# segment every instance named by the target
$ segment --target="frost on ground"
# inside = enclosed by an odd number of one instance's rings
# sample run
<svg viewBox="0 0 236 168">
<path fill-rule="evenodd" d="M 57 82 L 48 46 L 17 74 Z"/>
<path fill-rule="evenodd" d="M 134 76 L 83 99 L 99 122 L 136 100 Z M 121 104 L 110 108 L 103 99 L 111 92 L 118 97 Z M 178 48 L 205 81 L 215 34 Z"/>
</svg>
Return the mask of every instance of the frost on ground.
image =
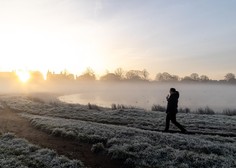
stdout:
<svg viewBox="0 0 236 168">
<path fill-rule="evenodd" d="M 66 119 L 51 117 L 43 117 L 35 115 L 23 114 L 25 117 L 30 118 L 33 125 L 50 133 L 56 135 L 73 138 L 76 138 L 80 140 L 96 143 L 103 142 L 107 153 L 115 159 L 119 159 L 123 160 L 125 164 L 134 166 L 135 167 L 158 167 L 156 166 L 165 167 L 163 166 L 172 167 L 236 167 L 236 138 L 231 136 L 231 138 L 215 136 L 198 136 L 178 134 L 165 134 L 154 131 L 148 131 L 130 127 L 105 124 L 70 119 Z"/>
<path fill-rule="evenodd" d="M 88 142 L 93 144 L 93 150 L 103 150 L 113 158 L 123 160 L 125 164 L 138 168 L 145 167 L 212 167 L 218 168 L 225 167 L 236 167 L 236 137 L 226 137 L 206 135 L 194 135 L 172 134 L 157 132 L 164 129 L 165 119 L 165 113 L 153 112 L 148 112 L 140 110 L 131 109 L 125 110 L 104 110 L 98 111 L 89 109 L 85 106 L 68 104 L 57 102 L 46 103 L 48 102 L 33 101 L 25 97 L 5 97 L 1 99 L 12 108 L 26 113 L 21 115 L 29 119 L 34 126 L 57 136 L 62 136 L 76 139 Z M 178 120 L 186 126 L 188 130 L 193 131 L 195 130 L 203 132 L 226 133 L 236 133 L 236 116 L 210 115 L 186 114 L 178 114 Z"/>
<path fill-rule="evenodd" d="M 34 101 L 23 96 L 11 97 L 13 96 L 7 96 L 2 98 L 11 108 L 32 114 L 65 118 L 70 119 L 76 119 L 102 123 L 121 125 L 143 129 L 150 130 L 163 130 L 165 126 L 165 113 L 161 112 L 147 112 L 143 110 L 130 109 L 118 110 L 103 110 L 101 111 L 91 110 L 86 106 L 72 104 L 68 104 L 56 101 L 57 102 L 50 102 Z M 236 133 L 236 116 L 217 115 L 195 114 L 189 114 L 179 113 L 177 116 L 177 120 L 182 124 L 187 127 L 187 131 L 197 131 L 213 133 L 225 133 L 223 134 L 232 133 Z M 170 129 L 175 130 L 177 129 L 171 125 Z"/>
<path fill-rule="evenodd" d="M 58 156 L 53 150 L 47 149 L 43 149 L 29 143 L 26 140 L 17 138 L 12 134 L 10 133 L 6 133 L 8 134 L 1 135 L 0 138 L 0 167 L 16 168 L 26 168 L 30 167 L 39 168 L 76 168 L 83 167 L 82 163 L 80 161 L 74 160 L 70 160 L 67 158 L 63 156 Z"/>
</svg>

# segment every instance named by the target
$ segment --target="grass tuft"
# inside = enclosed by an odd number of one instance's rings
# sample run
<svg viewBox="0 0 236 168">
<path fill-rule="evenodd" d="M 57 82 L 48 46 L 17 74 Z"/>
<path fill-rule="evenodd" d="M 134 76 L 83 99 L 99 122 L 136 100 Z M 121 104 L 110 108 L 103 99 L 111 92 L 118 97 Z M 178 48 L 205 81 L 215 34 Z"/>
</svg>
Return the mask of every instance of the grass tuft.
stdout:
<svg viewBox="0 0 236 168">
<path fill-rule="evenodd" d="M 112 104 L 111 107 L 112 110 L 122 109 L 120 110 L 127 109 L 140 109 L 137 107 L 133 106 L 129 106 L 121 104 Z"/>
<path fill-rule="evenodd" d="M 214 110 L 210 109 L 212 108 L 206 107 L 204 108 L 198 108 L 196 111 L 197 114 L 201 114 L 214 115 L 215 114 Z"/>
<path fill-rule="evenodd" d="M 95 104 L 92 104 L 88 103 L 88 109 L 93 110 L 101 111 L 101 109 L 99 108 L 100 107 Z"/>
</svg>

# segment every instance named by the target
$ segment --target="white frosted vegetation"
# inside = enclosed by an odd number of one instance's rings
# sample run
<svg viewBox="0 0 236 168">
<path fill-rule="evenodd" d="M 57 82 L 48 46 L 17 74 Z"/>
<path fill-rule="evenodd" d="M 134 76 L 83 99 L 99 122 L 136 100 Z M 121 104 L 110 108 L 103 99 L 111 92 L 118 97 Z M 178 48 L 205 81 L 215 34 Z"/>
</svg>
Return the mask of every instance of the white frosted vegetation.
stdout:
<svg viewBox="0 0 236 168">
<path fill-rule="evenodd" d="M 181 167 L 232 167 L 236 166 L 235 158 L 236 156 L 236 138 L 234 137 L 229 138 L 214 136 L 206 136 L 202 135 L 200 136 L 176 134 L 165 134 L 154 131 L 148 131 L 131 127 L 111 125 L 78 120 L 36 116 L 37 115 L 30 115 L 24 114 L 24 116 L 30 118 L 33 125 L 53 134 L 68 137 L 74 136 L 72 137 L 82 140 L 95 143 L 99 142 L 103 142 L 108 153 L 110 155 L 115 159 L 122 159 L 127 164 L 131 164 L 137 167 L 145 167 L 166 166 L 170 167 L 173 165 Z"/>
<path fill-rule="evenodd" d="M 26 168 L 30 167 L 39 168 L 76 168 L 83 167 L 82 163 L 80 161 L 74 160 L 70 160 L 66 157 L 57 155 L 53 150 L 40 148 L 40 147 L 33 145 L 26 141 L 27 140 L 17 138 L 12 134 L 7 133 L 9 134 L 0 135 L 0 167 L 4 167 L 13 168 L 17 167 L 20 168 Z"/>
<path fill-rule="evenodd" d="M 57 136 L 62 136 L 77 139 L 95 144 L 94 146 L 101 146 L 102 142 L 105 148 L 101 148 L 114 159 L 122 159 L 128 165 L 132 165 L 135 167 L 209 167 L 236 167 L 236 137 L 226 137 L 195 134 L 197 135 L 172 134 L 157 132 L 164 129 L 165 119 L 165 113 L 155 112 L 148 112 L 141 110 L 130 109 L 126 110 L 110 110 L 104 109 L 100 111 L 90 110 L 85 106 L 60 103 L 59 102 L 53 103 L 40 102 L 32 101 L 24 97 L 5 97 L 3 99 L 10 107 L 24 112 L 23 116 L 30 119 L 34 126 Z M 189 131 L 199 131 L 205 133 L 236 133 L 236 116 L 212 115 L 186 114 L 178 114 L 178 120 L 186 126 Z"/>
<path fill-rule="evenodd" d="M 69 104 L 58 102 L 45 103 L 32 101 L 21 96 L 22 97 L 5 97 L 4 99 L 9 106 L 14 109 L 33 114 L 65 118 L 72 119 L 77 119 L 95 122 L 102 123 L 115 124 L 144 129 L 149 130 L 163 130 L 165 123 L 165 113 L 157 112 L 147 112 L 143 110 L 130 109 L 118 110 L 109 110 L 105 109 L 101 111 L 89 110 L 87 106 Z M 195 114 L 186 114 L 180 113 L 176 116 L 179 122 L 186 126 L 189 131 L 193 131 L 215 133 L 225 133 L 223 134 L 232 133 L 236 133 L 236 116 L 216 115 L 211 115 L 201 114 L 203 115 Z M 176 129 L 172 124 L 171 129 Z"/>
</svg>

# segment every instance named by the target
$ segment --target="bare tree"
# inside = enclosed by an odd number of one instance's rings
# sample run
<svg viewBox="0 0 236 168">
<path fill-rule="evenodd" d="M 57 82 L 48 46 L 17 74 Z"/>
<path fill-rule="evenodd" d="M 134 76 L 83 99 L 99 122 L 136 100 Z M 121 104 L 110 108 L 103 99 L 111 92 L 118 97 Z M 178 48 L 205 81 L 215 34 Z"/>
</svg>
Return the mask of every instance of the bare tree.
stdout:
<svg viewBox="0 0 236 168">
<path fill-rule="evenodd" d="M 201 81 L 205 82 L 210 80 L 208 76 L 204 75 L 201 75 L 200 78 Z"/>
<path fill-rule="evenodd" d="M 118 75 L 120 79 L 123 79 L 124 77 L 125 72 L 124 71 L 122 68 L 117 68 L 114 73 L 117 77 Z"/>
<path fill-rule="evenodd" d="M 158 73 L 155 78 L 156 81 L 163 81 L 163 77 L 162 73 Z"/>
<path fill-rule="evenodd" d="M 163 73 L 158 73 L 156 76 L 155 80 L 158 81 L 159 81 L 174 82 L 179 80 L 179 77 L 176 75 L 172 75 L 166 72 Z"/>
<path fill-rule="evenodd" d="M 141 74 L 142 72 L 138 70 L 129 70 L 126 74 L 126 79 L 129 80 L 135 81 L 142 80 Z"/>
<path fill-rule="evenodd" d="M 179 81 L 180 77 L 177 75 L 172 75 L 172 81 Z"/>
<path fill-rule="evenodd" d="M 100 80 L 103 81 L 120 81 L 121 80 L 120 76 L 117 75 L 113 73 L 107 73 L 107 74 L 100 77 Z"/>
<path fill-rule="evenodd" d="M 173 78 L 172 77 L 169 73 L 165 72 L 161 75 L 163 76 L 163 80 L 165 81 L 169 81 Z"/>
<path fill-rule="evenodd" d="M 231 81 L 229 80 L 235 79 L 235 74 L 231 73 L 227 73 L 225 76 L 225 80 L 227 81 Z"/>
<path fill-rule="evenodd" d="M 142 72 L 141 70 L 142 79 L 144 80 L 148 80 L 149 74 L 149 73 L 145 68 Z"/>
<path fill-rule="evenodd" d="M 183 77 L 181 81 L 184 82 L 193 82 L 193 80 L 190 76 L 186 76 L 184 77 Z"/>
<path fill-rule="evenodd" d="M 87 68 L 85 72 L 81 75 L 76 78 L 78 80 L 92 81 L 96 80 L 96 77 L 94 72 L 91 68 Z"/>
<path fill-rule="evenodd" d="M 198 74 L 196 73 L 192 73 L 190 76 L 192 80 L 196 81 L 200 81 L 198 80 L 200 79 Z"/>
<path fill-rule="evenodd" d="M 227 82 L 234 83 L 236 82 L 235 76 L 236 75 L 232 73 L 228 73 L 225 75 L 225 79 Z"/>
</svg>

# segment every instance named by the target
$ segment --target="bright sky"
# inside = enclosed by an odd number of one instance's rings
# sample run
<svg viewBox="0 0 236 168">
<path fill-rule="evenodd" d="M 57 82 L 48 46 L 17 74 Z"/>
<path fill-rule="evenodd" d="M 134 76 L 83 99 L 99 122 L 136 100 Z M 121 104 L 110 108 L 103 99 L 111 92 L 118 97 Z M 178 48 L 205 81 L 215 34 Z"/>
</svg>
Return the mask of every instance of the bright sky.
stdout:
<svg viewBox="0 0 236 168">
<path fill-rule="evenodd" d="M 167 72 L 183 77 L 189 75 L 194 72 L 200 75 L 207 75 L 211 78 L 216 79 L 223 79 L 225 74 L 229 72 L 236 73 L 236 0 L 230 0 L 225 1 L 221 0 L 136 0 L 0 0 L 0 71 L 4 71 L 22 69 L 27 70 L 40 70 L 45 72 L 49 69 L 58 72 L 65 69 L 73 73 L 80 74 L 88 67 L 92 68 L 97 74 L 105 74 L 107 69 L 111 72 L 120 67 L 126 70 L 136 69 L 141 70 L 145 68 L 153 76 L 160 72 Z"/>
</svg>

